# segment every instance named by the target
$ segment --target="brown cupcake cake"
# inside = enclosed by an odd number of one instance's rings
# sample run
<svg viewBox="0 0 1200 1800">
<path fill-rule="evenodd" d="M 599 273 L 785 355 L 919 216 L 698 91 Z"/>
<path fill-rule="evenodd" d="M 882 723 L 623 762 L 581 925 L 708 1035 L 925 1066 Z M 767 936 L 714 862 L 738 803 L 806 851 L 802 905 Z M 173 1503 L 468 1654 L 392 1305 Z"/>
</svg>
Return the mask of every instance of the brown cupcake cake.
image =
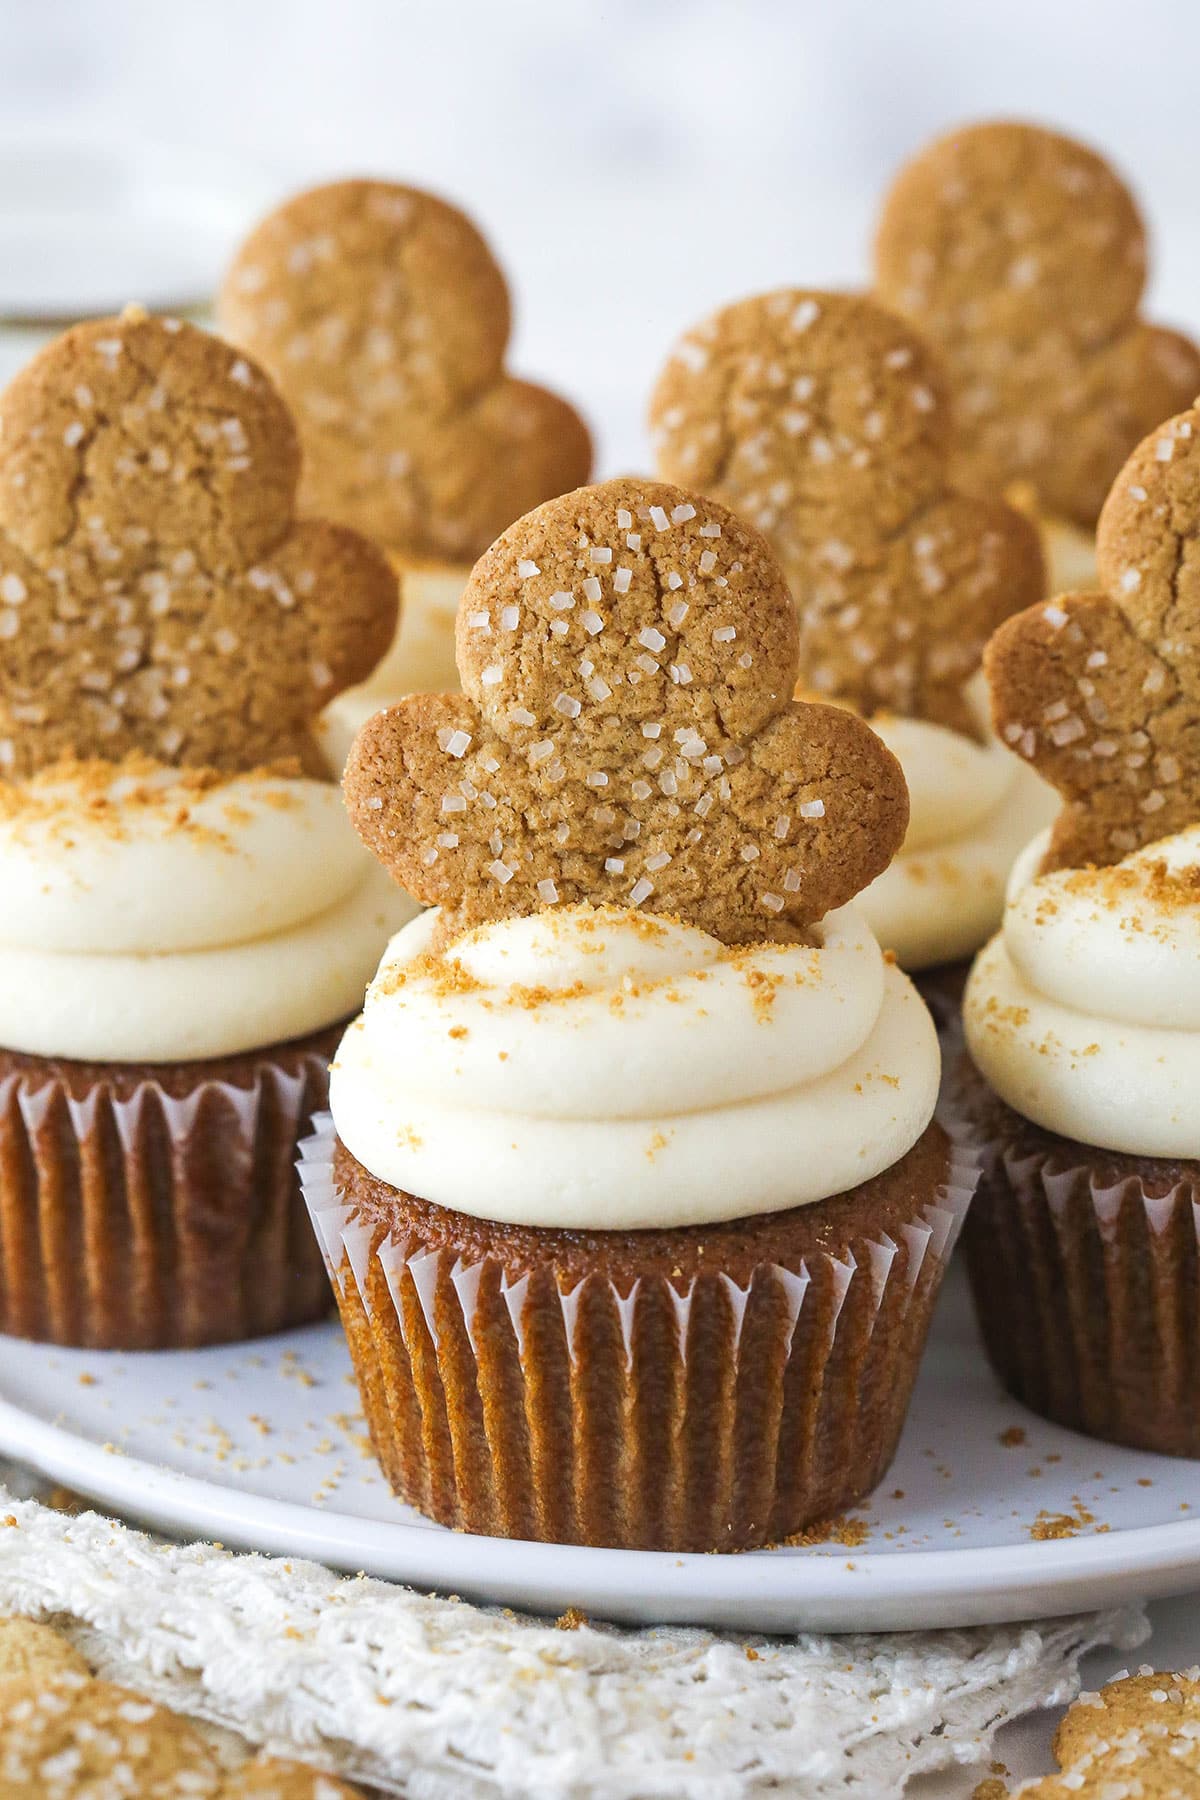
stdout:
<svg viewBox="0 0 1200 1800">
<path fill-rule="evenodd" d="M 295 414 L 305 453 L 300 508 L 363 530 L 386 549 L 403 581 L 400 633 L 363 691 L 341 696 L 325 723 L 325 741 L 339 770 L 354 733 L 378 706 L 407 692 L 455 687 L 454 618 L 472 563 L 506 526 L 536 505 L 589 479 L 592 445 L 583 421 L 567 400 L 508 373 L 504 360 L 511 327 L 510 298 L 503 273 L 476 227 L 461 211 L 430 194 L 389 182 L 359 179 L 336 182 L 293 196 L 255 228 L 232 262 L 217 304 L 221 328 L 268 369 Z"/>
<path fill-rule="evenodd" d="M 799 618 L 799 696 L 815 694 L 852 708 L 869 722 L 902 762 L 911 798 L 910 827 L 900 854 L 860 898 L 871 928 L 949 1017 L 956 1012 L 967 961 L 999 923 L 1007 873 L 1018 851 L 1053 814 L 1053 794 L 990 736 L 979 668 L 985 642 L 1001 620 L 1041 596 L 1044 576 L 1035 529 L 1001 499 L 970 497 L 953 482 L 954 429 L 940 368 L 912 328 L 864 296 L 789 289 L 740 301 L 687 332 L 668 358 L 649 409 L 661 472 L 715 495 L 765 533 L 789 582 Z"/>
<path fill-rule="evenodd" d="M 0 399 L 0 1332 L 92 1347 L 152 1348 L 213 1342 L 282 1328 L 319 1316 L 328 1301 L 322 1268 L 308 1237 L 293 1168 L 295 1147 L 327 1092 L 326 1063 L 339 1023 L 354 1009 L 388 934 L 415 910 L 360 853 L 312 736 L 320 706 L 368 672 L 395 630 L 395 580 L 381 555 L 350 530 L 291 515 L 300 457 L 288 412 L 262 372 L 219 340 L 187 326 L 133 312 L 71 331 L 36 358 Z"/>
<path fill-rule="evenodd" d="M 875 245 L 875 286 L 882 303 L 911 321 L 937 350 L 953 388 L 959 429 L 954 476 L 968 490 L 988 497 L 1007 492 L 1038 521 L 1044 539 L 1050 595 L 1095 585 L 1095 521 L 1126 456 L 1153 426 L 1190 403 L 1200 391 L 1200 349 L 1183 334 L 1145 321 L 1139 313 L 1147 271 L 1146 229 L 1134 197 L 1116 171 L 1097 152 L 1054 131 L 1003 120 L 964 126 L 926 147 L 901 170 L 883 204 Z"/>
<path fill-rule="evenodd" d="M 850 903 L 896 852 L 908 818 L 903 775 L 888 749 L 848 710 L 793 702 L 798 640 L 789 591 L 763 540 L 723 507 L 665 484 L 625 479 L 566 495 L 517 522 L 478 563 L 458 613 L 461 695 L 417 696 L 380 714 L 358 737 L 344 781 L 352 818 L 374 853 L 436 907 L 397 935 L 334 1062 L 329 1123 L 305 1150 L 304 1191 L 331 1266 L 376 1451 L 397 1494 L 445 1524 L 485 1533 L 595 1544 L 711 1551 L 769 1544 L 867 1493 L 886 1468 L 899 1434 L 942 1272 L 974 1180 L 973 1166 L 932 1118 L 940 1071 L 936 1035 L 923 1004 Z"/>
<path fill-rule="evenodd" d="M 1093 1435 L 1163 1453 L 1200 1456 L 1200 1263 L 1195 1226 L 1200 1180 L 1200 614 L 1189 566 L 1200 523 L 1200 411 L 1193 410 L 1159 428 L 1126 463 L 1101 514 L 1097 548 L 1105 592 L 1067 595 L 1016 617 L 998 632 L 986 658 L 997 727 L 1060 791 L 1065 805 L 1051 832 L 1034 842 L 1014 870 L 1003 927 L 975 964 L 966 994 L 965 1025 L 971 1059 L 959 1073 L 957 1098 L 987 1149 L 987 1170 L 967 1239 L 972 1280 L 989 1355 L 1009 1389 L 1038 1412 Z"/>
</svg>

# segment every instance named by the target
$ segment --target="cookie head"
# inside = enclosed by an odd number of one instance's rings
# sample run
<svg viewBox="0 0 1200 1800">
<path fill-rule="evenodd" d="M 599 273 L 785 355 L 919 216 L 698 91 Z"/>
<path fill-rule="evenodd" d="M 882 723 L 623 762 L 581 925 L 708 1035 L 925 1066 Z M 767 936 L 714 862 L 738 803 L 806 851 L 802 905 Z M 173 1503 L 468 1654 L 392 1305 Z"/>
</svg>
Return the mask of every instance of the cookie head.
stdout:
<svg viewBox="0 0 1200 1800">
<path fill-rule="evenodd" d="M 799 670 L 803 684 L 870 715 L 885 710 L 923 717 L 972 734 L 978 729 L 962 692 L 996 623 L 1043 591 L 1036 531 L 1010 507 L 957 493 L 948 474 L 954 429 L 941 377 L 928 351 L 909 327 L 863 296 L 788 290 L 737 303 L 684 336 L 668 361 L 651 402 L 657 460 L 664 475 L 712 493 L 767 536 L 791 587 L 799 618 Z"/>
<path fill-rule="evenodd" d="M 1200 409 L 1164 423 L 1139 446 L 1117 479 L 1100 518 L 1097 561 L 1105 592 L 1066 595 L 1010 619 L 989 645 L 986 663 L 997 729 L 1006 741 L 1060 791 L 1066 803 L 1052 834 L 1046 867 L 1106 865 L 1200 820 Z"/>
<path fill-rule="evenodd" d="M 218 309 L 223 330 L 268 368 L 295 412 L 306 455 L 302 507 L 364 529 L 396 553 L 472 561 L 517 515 L 588 478 L 591 452 L 587 429 L 566 400 L 507 373 L 504 360 L 511 324 L 507 283 L 488 246 L 466 215 L 430 194 L 383 181 L 353 180 L 323 186 L 292 198 L 260 224 L 239 251 L 222 287 Z"/>
<path fill-rule="evenodd" d="M 927 147 L 901 171 L 884 202 L 875 244 L 876 290 L 881 300 L 924 332 L 946 363 L 963 432 L 955 471 L 974 492 L 997 492 L 1016 479 L 1032 483 L 1043 507 L 1084 524 L 1094 523 L 1105 494 L 1130 449 L 1153 424 L 1187 404 L 1200 387 L 1200 352 L 1182 335 L 1146 324 L 1137 317 L 1146 277 L 1147 236 L 1135 199 L 1117 173 L 1093 150 L 1059 134 L 1026 124 L 996 121 L 957 130 Z"/>
<path fill-rule="evenodd" d="M 168 763 L 238 770 L 289 757 L 320 769 L 310 735 L 320 708 L 341 689 L 365 678 L 392 640 L 397 606 L 394 577 L 381 554 L 350 530 L 315 520 L 298 522 L 292 513 L 301 455 L 288 410 L 262 371 L 226 344 L 192 326 L 132 313 L 76 328 L 43 350 L 0 396 L 0 774 L 22 776 L 65 757 L 119 759 L 137 753 Z"/>
<path fill-rule="evenodd" d="M 496 917 L 588 900 L 678 915 L 730 943 L 799 934 L 872 881 L 898 850 L 907 824 L 907 794 L 899 765 L 866 725 L 842 708 L 793 703 L 797 664 L 795 612 L 786 586 L 763 538 L 724 507 L 664 483 L 626 479 L 579 490 L 542 506 L 508 530 L 477 564 L 460 605 L 457 630 L 462 696 L 413 695 L 370 720 L 353 749 L 344 781 L 351 815 L 366 843 L 410 892 L 443 908 L 446 935 Z"/>
</svg>

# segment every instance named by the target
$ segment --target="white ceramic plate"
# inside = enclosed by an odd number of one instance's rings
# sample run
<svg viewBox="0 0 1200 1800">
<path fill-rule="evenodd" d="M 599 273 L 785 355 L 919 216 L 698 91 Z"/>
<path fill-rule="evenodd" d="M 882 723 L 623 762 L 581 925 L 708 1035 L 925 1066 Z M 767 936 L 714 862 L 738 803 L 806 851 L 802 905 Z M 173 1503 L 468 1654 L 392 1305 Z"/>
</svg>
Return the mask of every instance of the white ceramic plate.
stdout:
<svg viewBox="0 0 1200 1800">
<path fill-rule="evenodd" d="M 977 1347 L 961 1278 L 947 1292 L 896 1463 L 879 1491 L 840 1534 L 824 1544 L 734 1556 L 682 1556 L 519 1543 L 447 1532 L 394 1500 L 366 1448 L 344 1341 L 336 1324 L 232 1349 L 150 1356 L 69 1352 L 0 1339 L 0 1450 L 122 1513 L 168 1532 L 207 1536 L 232 1546 L 314 1558 L 327 1564 L 554 1615 L 572 1604 L 593 1615 L 633 1622 L 712 1624 L 759 1630 L 925 1628 L 1019 1619 L 1186 1591 L 1200 1580 L 1200 1465 L 1121 1451 L 1046 1425 L 1000 1394 Z"/>
</svg>

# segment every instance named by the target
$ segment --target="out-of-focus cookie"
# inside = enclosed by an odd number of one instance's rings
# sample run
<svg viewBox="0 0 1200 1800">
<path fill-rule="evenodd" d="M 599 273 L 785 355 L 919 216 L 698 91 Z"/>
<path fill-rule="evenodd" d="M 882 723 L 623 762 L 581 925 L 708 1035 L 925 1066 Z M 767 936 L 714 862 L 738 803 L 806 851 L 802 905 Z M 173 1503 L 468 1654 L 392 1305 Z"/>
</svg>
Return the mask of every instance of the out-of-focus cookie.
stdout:
<svg viewBox="0 0 1200 1800">
<path fill-rule="evenodd" d="M 715 495 L 767 535 L 795 597 L 800 622 L 799 673 L 805 687 L 851 705 L 868 717 L 883 710 L 930 721 L 974 737 L 979 723 L 963 692 L 997 623 L 1044 591 L 1037 530 L 1000 499 L 980 500 L 954 490 L 948 470 L 954 429 L 936 362 L 911 328 L 865 297 L 787 289 L 732 305 L 684 335 L 664 367 L 649 409 L 661 473 Z"/>
<path fill-rule="evenodd" d="M 302 507 L 365 530 L 398 556 L 469 565 L 506 526 L 536 505 L 587 480 L 591 458 L 590 437 L 576 411 L 558 395 L 509 375 L 503 363 L 511 324 L 505 277 L 475 226 L 461 211 L 426 192 L 382 181 L 348 179 L 292 197 L 259 224 L 238 252 L 219 294 L 219 319 L 225 332 L 264 363 L 295 412 L 305 453 Z"/>
<path fill-rule="evenodd" d="M 288 410 L 261 369 L 207 332 L 132 309 L 121 317 L 78 326 L 47 346 L 9 385 L 0 404 L 0 775 L 22 778 L 63 759 L 151 757 L 162 763 L 236 771 L 291 757 L 319 767 L 312 730 L 321 707 L 338 691 L 368 676 L 394 634 L 396 581 L 379 550 L 346 527 L 292 515 L 301 455 Z"/>
<path fill-rule="evenodd" d="M 1181 1800 L 1200 1793 L 1200 1668 L 1184 1674 L 1156 1673 L 1146 1668 L 1134 1676 L 1119 1677 L 1096 1693 L 1082 1694 L 1063 1718 L 1054 1740 L 1054 1755 L 1060 1766 L 1058 1773 L 1024 1782 L 1012 1794 L 1026 1800 Z M 1000 1782 L 977 1789 L 980 1799 L 1001 1800 L 1007 1791 Z"/>
<path fill-rule="evenodd" d="M 728 943 L 799 933 L 864 887 L 897 852 L 908 820 L 907 794 L 898 764 L 873 733 L 846 709 L 795 703 L 796 625 L 790 594 L 763 538 L 724 507 L 663 483 L 625 479 L 587 488 L 548 503 L 512 526 L 480 561 L 459 607 L 457 636 L 464 695 L 417 695 L 377 715 L 358 736 L 344 781 L 351 816 L 369 848 L 416 897 L 441 905 L 446 936 L 488 919 L 580 902 L 640 907 L 686 918 Z"/>
<path fill-rule="evenodd" d="M 941 356 L 953 386 L 960 430 L 954 463 L 956 478 L 972 491 L 994 496 L 1016 480 L 1032 484 L 1041 511 L 1091 526 L 1126 455 L 1155 424 L 1190 403 L 1200 389 L 1200 350 L 1182 334 L 1143 322 L 1138 313 L 1146 278 L 1146 232 L 1134 198 L 1118 175 L 1096 152 L 1058 133 L 1021 123 L 991 121 L 956 130 L 927 147 L 901 170 L 884 202 L 875 245 L 875 286 L 881 301 L 916 324 Z"/>
<path fill-rule="evenodd" d="M 222 1785 L 221 1770 L 199 1734 L 187 1722 L 126 1689 L 78 1675 L 64 1674 L 52 1680 L 33 1674 L 0 1683 L 0 1795 L 5 1800 L 218 1800 Z"/>
</svg>

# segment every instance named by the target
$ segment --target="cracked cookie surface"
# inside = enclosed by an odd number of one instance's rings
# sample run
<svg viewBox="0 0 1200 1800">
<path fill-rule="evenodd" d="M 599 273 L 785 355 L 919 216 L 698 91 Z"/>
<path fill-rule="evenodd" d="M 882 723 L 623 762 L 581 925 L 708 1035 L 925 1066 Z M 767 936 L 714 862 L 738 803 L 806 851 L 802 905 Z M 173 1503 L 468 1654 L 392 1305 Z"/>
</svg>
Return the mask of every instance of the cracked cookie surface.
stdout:
<svg viewBox="0 0 1200 1800">
<path fill-rule="evenodd" d="M 287 408 L 261 370 L 220 340 L 191 326 L 134 311 L 74 328 L 38 354 L 0 396 L 0 774 L 22 777 L 66 757 L 116 761 L 138 753 L 172 764 L 239 770 L 294 757 L 316 773 L 323 768 L 311 736 L 318 712 L 337 692 L 367 677 L 392 640 L 397 613 L 395 576 L 376 547 L 346 527 L 292 516 L 301 453 Z"/>
<path fill-rule="evenodd" d="M 352 818 L 368 846 L 413 894 L 442 906 L 445 936 L 492 918 L 586 900 L 679 915 L 729 943 L 797 934 L 868 884 L 898 850 L 907 822 L 907 793 L 899 765 L 866 725 L 842 708 L 792 702 L 797 666 L 796 614 L 765 540 L 722 506 L 664 483 L 624 478 L 566 495 L 516 522 L 478 563 L 460 606 L 456 633 L 464 695 L 415 695 L 377 715 L 360 733 L 347 766 L 345 789 Z"/>
<path fill-rule="evenodd" d="M 876 292 L 884 303 L 916 324 L 941 356 L 954 387 L 962 434 L 954 462 L 956 478 L 972 491 L 996 495 L 1017 481 L 1031 485 L 1043 510 L 1087 526 L 1095 522 L 1106 494 L 1128 452 L 1153 425 L 1189 404 L 1200 390 L 1200 350 L 1184 335 L 1146 322 L 1139 315 L 1147 263 L 1146 230 L 1133 195 L 1105 160 L 1086 146 L 1049 130 L 1014 122 L 991 122 L 959 129 L 929 145 L 901 170 L 883 204 L 875 245 Z"/>
<path fill-rule="evenodd" d="M 1106 866 L 1197 821 L 1200 808 L 1200 410 L 1193 410 L 1163 424 L 1140 445 L 1122 470 L 1103 509 L 1098 530 L 1098 565 L 1105 592 L 1065 595 L 1011 618 L 994 637 L 985 659 L 996 727 L 1005 741 L 1063 795 L 1065 803 L 1053 829 L 1045 867 Z"/>
</svg>

